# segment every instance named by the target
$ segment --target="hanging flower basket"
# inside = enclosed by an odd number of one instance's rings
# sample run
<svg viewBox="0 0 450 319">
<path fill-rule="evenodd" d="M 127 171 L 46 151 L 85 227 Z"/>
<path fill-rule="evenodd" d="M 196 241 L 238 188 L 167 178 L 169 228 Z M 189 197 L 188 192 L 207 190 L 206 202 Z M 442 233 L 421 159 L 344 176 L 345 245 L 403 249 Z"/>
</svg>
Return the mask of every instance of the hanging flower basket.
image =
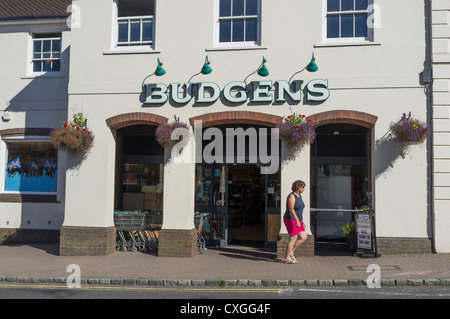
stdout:
<svg viewBox="0 0 450 319">
<path fill-rule="evenodd" d="M 398 142 L 404 143 L 419 144 L 425 141 L 429 135 L 429 131 L 425 123 L 415 118 L 411 117 L 411 112 L 407 115 L 404 113 L 402 117 L 398 122 L 392 123 L 390 129 L 393 134 L 395 140 Z"/>
<path fill-rule="evenodd" d="M 288 147 L 292 149 L 298 149 L 304 146 L 305 144 L 314 142 L 316 134 L 315 130 L 316 128 L 314 123 L 311 119 L 307 121 L 305 115 L 298 115 L 294 114 L 285 118 L 283 122 L 278 125 L 280 137 L 283 141 L 287 143 Z"/>
<path fill-rule="evenodd" d="M 82 113 L 78 113 L 73 116 L 73 121 L 63 123 L 61 128 L 56 129 L 52 131 L 51 136 L 51 142 L 54 147 L 60 149 L 64 150 L 68 150 L 75 153 L 79 151 L 83 152 L 87 152 L 92 147 L 93 143 L 94 137 L 91 131 L 90 132 L 86 126 L 87 121 L 84 117 Z"/>
<path fill-rule="evenodd" d="M 155 135 L 156 133 L 156 141 L 162 146 L 169 146 L 175 144 L 176 140 L 172 140 L 172 133 L 175 129 L 179 128 L 183 128 L 188 129 L 188 125 L 184 122 L 180 122 L 176 120 L 175 122 L 169 123 L 160 124 L 157 129 Z M 180 136 L 181 140 L 182 136 Z"/>
</svg>

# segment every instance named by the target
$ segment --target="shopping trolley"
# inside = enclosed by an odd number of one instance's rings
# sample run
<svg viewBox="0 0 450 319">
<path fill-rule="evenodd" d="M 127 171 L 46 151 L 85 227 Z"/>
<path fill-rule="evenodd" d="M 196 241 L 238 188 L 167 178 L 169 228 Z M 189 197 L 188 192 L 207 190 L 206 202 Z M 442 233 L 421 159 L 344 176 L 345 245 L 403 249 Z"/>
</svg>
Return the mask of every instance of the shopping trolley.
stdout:
<svg viewBox="0 0 450 319">
<path fill-rule="evenodd" d="M 162 213 L 158 211 L 150 212 L 146 211 L 148 212 L 145 212 L 145 228 L 142 232 L 143 237 L 146 242 L 146 247 L 149 251 L 156 252 L 158 247 L 158 238 L 156 234 L 156 231 L 160 229 L 159 228 L 155 228 L 153 224 L 155 217 L 156 217 Z"/>
<path fill-rule="evenodd" d="M 202 234 L 202 233 L 204 222 L 209 213 L 205 213 L 201 214 L 198 211 L 194 213 L 194 224 L 196 228 L 197 234 L 197 243 L 198 249 L 201 254 L 205 253 L 207 251 L 206 244 L 205 240 Z"/>
<path fill-rule="evenodd" d="M 116 246 L 117 250 L 127 251 L 128 250 L 133 252 L 140 251 L 144 251 L 148 246 L 146 239 L 143 234 L 143 232 L 145 229 L 145 218 L 146 214 L 139 211 L 134 211 L 130 212 L 126 211 L 114 211 L 114 223 L 117 231 Z"/>
</svg>

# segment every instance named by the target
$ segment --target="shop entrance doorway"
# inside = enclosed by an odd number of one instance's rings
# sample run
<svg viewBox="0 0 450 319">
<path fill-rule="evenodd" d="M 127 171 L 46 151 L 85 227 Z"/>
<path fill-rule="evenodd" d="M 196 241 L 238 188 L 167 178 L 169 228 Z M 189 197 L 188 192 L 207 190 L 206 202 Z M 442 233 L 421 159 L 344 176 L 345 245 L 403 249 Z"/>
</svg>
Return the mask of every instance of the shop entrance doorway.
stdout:
<svg viewBox="0 0 450 319">
<path fill-rule="evenodd" d="M 342 232 L 341 227 L 354 220 L 355 210 L 364 206 L 371 205 L 371 183 L 369 179 L 369 160 L 370 130 L 356 125 L 344 124 L 333 124 L 318 127 L 316 140 L 311 146 L 311 225 L 315 240 L 315 252 L 328 251 L 348 253 L 349 249 L 346 243 L 346 239 Z"/>
<path fill-rule="evenodd" d="M 275 247 L 280 228 L 280 172 L 278 171 L 274 174 L 261 174 L 261 168 L 259 164 L 196 164 L 196 180 L 195 211 L 206 215 L 203 234 L 208 246 L 225 246 L 229 244 L 266 247 L 271 248 Z"/>
<path fill-rule="evenodd" d="M 214 150 L 215 152 L 222 151 L 224 163 L 205 163 L 205 156 L 202 164 L 196 164 L 195 211 L 207 215 L 203 234 L 207 244 L 224 246 L 232 244 L 269 247 L 270 248 L 276 247 L 277 237 L 279 233 L 281 224 L 280 211 L 280 176 L 279 157 L 275 170 L 266 170 L 260 160 L 260 142 L 267 138 L 267 150 L 272 150 L 270 138 L 270 131 L 259 130 L 259 126 L 251 127 L 242 125 L 243 131 L 254 129 L 258 132 L 257 139 L 253 140 L 244 133 L 238 133 L 246 139 L 239 140 L 235 131 L 226 130 L 231 127 L 218 126 L 224 137 L 223 150 Z M 203 153 L 212 151 L 210 145 L 206 140 L 202 145 Z M 234 139 L 234 152 L 230 152 L 230 148 L 226 146 L 230 137 Z M 266 174 L 262 172 L 270 172 L 273 174 Z M 238 144 L 244 141 L 245 145 Z M 279 150 L 276 156 L 280 156 Z M 253 152 L 257 152 L 255 157 Z"/>
<path fill-rule="evenodd" d="M 260 174 L 260 167 L 256 165 L 237 165 L 235 164 L 228 167 L 228 213 L 230 229 L 230 243 L 247 244 L 253 245 L 264 244 L 265 238 L 265 176 Z"/>
</svg>

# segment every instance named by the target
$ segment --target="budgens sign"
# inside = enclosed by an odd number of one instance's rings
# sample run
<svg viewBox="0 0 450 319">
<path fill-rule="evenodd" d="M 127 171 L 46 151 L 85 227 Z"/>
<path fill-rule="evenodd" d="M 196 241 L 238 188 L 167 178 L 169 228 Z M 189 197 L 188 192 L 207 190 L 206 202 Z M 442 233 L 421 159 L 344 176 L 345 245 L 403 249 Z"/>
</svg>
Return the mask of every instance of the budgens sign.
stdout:
<svg viewBox="0 0 450 319">
<path fill-rule="evenodd" d="M 195 83 L 185 83 L 182 85 L 179 83 L 172 83 L 168 85 L 162 84 L 144 84 L 145 98 L 144 104 L 157 105 L 165 104 L 170 98 L 174 103 L 183 105 L 189 103 L 193 98 L 195 103 L 206 104 L 213 104 L 221 97 L 230 103 L 235 104 L 242 104 L 248 101 L 256 103 L 270 103 L 274 102 L 281 103 L 285 103 L 288 96 L 293 103 L 300 103 L 302 98 L 302 87 L 303 81 L 297 80 L 290 83 L 286 81 L 254 81 L 249 83 L 238 81 L 229 82 L 222 90 L 216 83 L 209 82 Z M 306 101 L 311 102 L 323 102 L 329 98 L 330 94 L 328 87 L 328 80 L 318 79 L 309 81 L 305 88 Z"/>
</svg>

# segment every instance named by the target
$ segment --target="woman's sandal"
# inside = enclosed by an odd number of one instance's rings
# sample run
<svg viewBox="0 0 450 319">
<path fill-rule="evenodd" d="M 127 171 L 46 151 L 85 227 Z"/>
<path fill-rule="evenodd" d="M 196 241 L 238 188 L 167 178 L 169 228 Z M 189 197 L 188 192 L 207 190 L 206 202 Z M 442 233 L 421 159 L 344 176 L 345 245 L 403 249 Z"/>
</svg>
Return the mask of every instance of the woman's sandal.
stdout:
<svg viewBox="0 0 450 319">
<path fill-rule="evenodd" d="M 291 259 L 285 258 L 284 257 L 284 261 L 289 264 L 297 264 L 298 262 L 299 261 Z"/>
<path fill-rule="evenodd" d="M 298 262 L 293 253 L 291 253 L 290 258 L 292 261 Z"/>
</svg>

